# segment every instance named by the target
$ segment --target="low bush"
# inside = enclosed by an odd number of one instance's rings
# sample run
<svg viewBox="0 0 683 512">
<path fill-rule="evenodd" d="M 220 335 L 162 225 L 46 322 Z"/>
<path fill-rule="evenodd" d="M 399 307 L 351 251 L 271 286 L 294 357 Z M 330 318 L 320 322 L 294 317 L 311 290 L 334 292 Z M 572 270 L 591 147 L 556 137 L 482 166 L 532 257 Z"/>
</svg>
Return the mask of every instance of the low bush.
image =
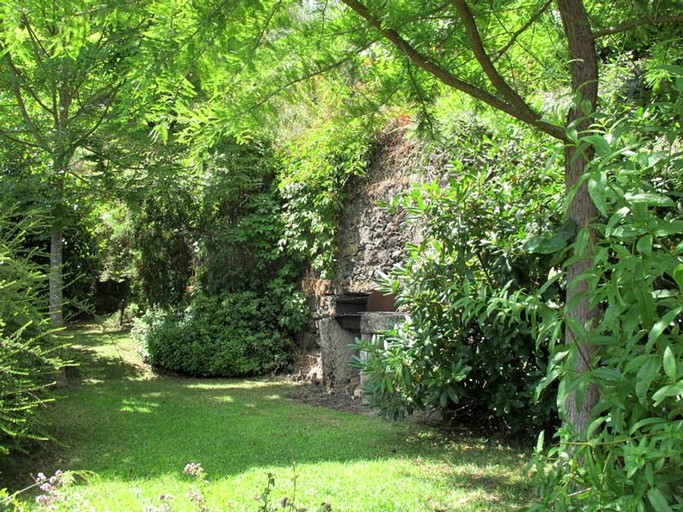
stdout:
<svg viewBox="0 0 683 512">
<path fill-rule="evenodd" d="M 44 391 L 53 381 L 58 368 L 62 363 L 55 353 L 57 347 L 48 332 L 45 310 L 41 306 L 39 291 L 44 290 L 45 276 L 40 267 L 34 261 L 36 254 L 26 250 L 26 238 L 32 229 L 24 221 L 14 222 L 7 218 L 0 218 L 0 455 L 9 453 L 12 449 L 21 448 L 27 440 L 44 439 L 45 426 L 38 413 L 41 405 L 49 399 Z"/>
<path fill-rule="evenodd" d="M 138 320 L 133 334 L 144 343 L 151 364 L 170 370 L 194 376 L 217 377 L 231 377 L 248 376 L 283 371 L 291 364 L 290 340 L 278 327 L 278 311 L 274 302 L 253 292 L 244 291 L 240 292 L 227 292 L 214 296 L 199 293 L 193 297 L 185 309 L 173 311 L 152 310 Z"/>
<path fill-rule="evenodd" d="M 556 420 L 556 409 L 552 395 L 536 402 L 534 390 L 545 374 L 546 348 L 535 346 L 530 322 L 517 298 L 545 281 L 554 263 L 550 253 L 572 235 L 568 228 L 554 238 L 551 233 L 561 225 L 559 217 L 561 190 L 558 165 L 539 170 L 536 161 L 553 161 L 551 152 L 543 148 L 538 139 L 512 127 L 494 129 L 468 124 L 459 132 L 460 152 L 452 159 L 457 175 L 446 185 L 434 183 L 417 187 L 407 196 L 394 201 L 393 207 L 403 209 L 422 230 L 423 241 L 408 248 L 404 264 L 394 269 L 384 285 L 385 291 L 396 294 L 398 304 L 410 313 L 408 321 L 396 331 L 373 341 L 362 341 L 358 347 L 368 356 L 358 363 L 368 378 L 364 389 L 387 415 L 397 417 L 419 410 L 438 410 L 452 417 L 457 411 L 458 421 L 476 418 L 479 425 L 489 423 L 526 436 Z M 547 289 L 547 298 L 557 300 L 558 286 Z M 494 142 L 499 139 L 510 140 L 504 147 Z"/>
</svg>

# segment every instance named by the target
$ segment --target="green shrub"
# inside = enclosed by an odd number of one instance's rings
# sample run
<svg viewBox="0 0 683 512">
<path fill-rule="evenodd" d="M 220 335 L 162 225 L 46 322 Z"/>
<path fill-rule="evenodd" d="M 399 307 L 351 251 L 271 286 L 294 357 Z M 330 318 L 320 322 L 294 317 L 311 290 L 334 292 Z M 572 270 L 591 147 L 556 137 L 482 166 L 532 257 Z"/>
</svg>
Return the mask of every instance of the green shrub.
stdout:
<svg viewBox="0 0 683 512">
<path fill-rule="evenodd" d="M 679 175 L 683 169 L 683 154 L 676 152 L 676 137 L 667 137 L 671 142 L 644 140 L 641 131 L 620 123 L 613 123 L 606 129 L 595 126 L 592 134 L 578 141 L 582 146 L 592 145 L 596 152 L 586 175 L 589 191 L 602 216 L 593 226 L 597 234 L 591 268 L 584 276 L 589 284 L 586 295 L 591 307 L 599 307 L 603 313 L 596 326 L 569 325 L 583 345 L 598 345 L 598 354 L 590 362 L 590 371 L 577 376 L 573 370 L 576 351 L 557 340 L 551 347 L 552 358 L 547 382 L 560 379 L 558 402 L 563 405 L 569 393 L 583 394 L 592 385 L 599 391 L 599 401 L 592 410 L 587 432 L 579 435 L 568 428 L 559 432 L 559 444 L 543 455 L 540 441 L 537 488 L 541 497 L 535 510 L 582 511 L 624 510 L 649 512 L 683 510 L 683 325 L 683 217 L 680 192 L 670 190 L 670 184 L 657 176 Z M 543 318 L 541 338 L 558 340 L 549 331 L 563 332 L 567 310 L 551 308 L 541 302 L 537 305 Z M 572 247 L 579 256 L 590 246 L 588 229 L 578 234 Z M 683 82 L 678 83 L 683 94 Z"/>
<path fill-rule="evenodd" d="M 536 347 L 522 299 L 525 291 L 545 281 L 553 264 L 550 253 L 557 244 L 565 244 L 571 230 L 554 239 L 550 233 L 559 226 L 561 188 L 558 168 L 539 169 L 536 163 L 552 156 L 540 146 L 541 141 L 511 127 L 492 133 L 488 128 L 468 123 L 460 133 L 461 151 L 453 158 L 457 175 L 446 185 L 434 183 L 416 188 L 406 198 L 394 201 L 394 206 L 405 210 L 422 231 L 423 242 L 409 248 L 405 263 L 394 270 L 385 285 L 386 291 L 395 293 L 399 305 L 409 312 L 409 320 L 395 332 L 358 346 L 369 356 L 359 365 L 369 378 L 365 388 L 376 405 L 395 418 L 417 410 L 436 409 L 451 414 L 458 410 L 460 419 L 476 417 L 481 425 L 489 420 L 516 433 L 535 435 L 538 429 L 555 419 L 554 399 L 548 395 L 537 403 L 534 390 L 544 376 L 547 350 Z M 556 299 L 559 289 L 547 290 L 548 297 Z M 510 140 L 504 147 L 494 141 L 494 137 Z"/>
<path fill-rule="evenodd" d="M 255 292 L 228 292 L 215 296 L 208 296 L 200 293 L 193 297 L 185 310 L 168 312 L 151 311 L 138 322 L 133 334 L 143 341 L 147 349 L 150 363 L 163 368 L 194 376 L 229 377 L 247 376 L 282 371 L 291 365 L 290 341 L 278 327 L 278 310 L 267 297 L 259 297 Z"/>
<path fill-rule="evenodd" d="M 58 367 L 63 363 L 55 355 L 55 342 L 49 337 L 45 309 L 42 305 L 40 293 L 45 291 L 45 276 L 40 267 L 33 261 L 37 256 L 34 252 L 26 250 L 26 238 L 30 230 L 25 221 L 11 222 L 11 216 L 0 218 L 0 454 L 7 454 L 11 449 L 20 448 L 28 440 L 45 438 L 45 425 L 39 414 L 39 406 L 49 399 L 44 390 L 52 383 Z"/>
</svg>

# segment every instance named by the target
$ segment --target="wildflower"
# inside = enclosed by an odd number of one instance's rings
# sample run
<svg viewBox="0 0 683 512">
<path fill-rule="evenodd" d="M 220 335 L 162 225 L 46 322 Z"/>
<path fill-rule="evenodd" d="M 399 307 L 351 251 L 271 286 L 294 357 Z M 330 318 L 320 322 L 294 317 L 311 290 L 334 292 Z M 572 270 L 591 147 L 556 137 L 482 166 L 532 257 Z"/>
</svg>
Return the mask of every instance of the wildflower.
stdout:
<svg viewBox="0 0 683 512">
<path fill-rule="evenodd" d="M 46 480 L 46 476 L 41 472 L 39 472 L 36 477 L 36 479 L 38 482 L 42 482 Z"/>
<path fill-rule="evenodd" d="M 204 473 L 204 469 L 202 467 L 200 463 L 191 462 L 187 464 L 186 465 L 182 473 L 192 476 L 198 476 L 203 473 Z"/>
<path fill-rule="evenodd" d="M 52 490 L 52 486 L 50 483 L 46 482 L 42 484 L 39 487 L 41 491 L 48 493 Z"/>
<path fill-rule="evenodd" d="M 47 507 L 53 504 L 54 500 L 52 497 L 45 495 L 40 495 L 35 498 L 37 504 Z"/>
<path fill-rule="evenodd" d="M 187 492 L 186 496 L 190 501 L 199 506 L 199 505 L 203 504 L 204 500 L 204 496 L 199 492 L 193 489 L 191 489 Z"/>
</svg>

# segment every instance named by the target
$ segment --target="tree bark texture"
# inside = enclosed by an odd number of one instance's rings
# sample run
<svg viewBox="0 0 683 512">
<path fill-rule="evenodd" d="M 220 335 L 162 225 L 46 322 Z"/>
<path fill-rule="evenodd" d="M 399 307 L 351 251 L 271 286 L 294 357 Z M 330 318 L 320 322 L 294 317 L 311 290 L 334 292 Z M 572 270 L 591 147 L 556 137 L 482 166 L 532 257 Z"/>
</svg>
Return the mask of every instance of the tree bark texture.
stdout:
<svg viewBox="0 0 683 512">
<path fill-rule="evenodd" d="M 50 257 L 49 280 L 49 309 L 52 326 L 59 327 L 63 326 L 63 274 L 62 270 L 64 241 L 63 240 L 63 229 L 58 220 L 55 220 L 50 232 Z"/>
<path fill-rule="evenodd" d="M 63 289 L 63 265 L 64 231 L 63 225 L 64 213 L 64 178 L 70 157 L 68 154 L 55 154 L 53 158 L 54 174 L 51 179 L 53 186 L 52 195 L 52 225 L 50 229 L 50 254 L 49 277 L 49 310 L 51 322 L 54 327 L 62 327 L 64 323 L 63 308 L 64 304 Z"/>
<path fill-rule="evenodd" d="M 590 104 L 590 113 L 595 111 L 598 95 L 598 76 L 597 57 L 589 19 L 581 0 L 558 0 L 558 6 L 569 47 L 572 91 L 580 102 Z M 587 290 L 587 283 L 578 277 L 591 267 L 596 233 L 591 229 L 589 245 L 586 251 L 568 267 L 566 304 L 571 305 L 577 301 L 577 296 L 584 295 L 567 313 L 568 317 L 580 325 L 590 328 L 595 325 L 599 311 L 591 307 L 585 294 Z M 564 422 L 579 436 L 584 434 L 590 421 L 590 411 L 599 399 L 597 389 L 590 385 L 583 394 L 569 393 L 564 406 Z M 588 227 L 598 214 L 585 183 L 576 192 L 569 206 L 568 217 L 575 223 L 578 230 Z M 585 171 L 586 164 L 593 156 L 591 148 L 578 154 L 577 148 L 568 143 L 565 150 L 565 179 L 568 193 L 576 187 Z M 590 370 L 592 361 L 598 350 L 597 346 L 587 345 L 568 325 L 565 332 L 565 342 L 576 357 L 574 371 L 577 377 Z M 568 114 L 567 125 L 575 125 L 579 133 L 585 132 L 590 126 L 590 119 L 585 116 L 580 106 L 576 105 Z"/>
</svg>

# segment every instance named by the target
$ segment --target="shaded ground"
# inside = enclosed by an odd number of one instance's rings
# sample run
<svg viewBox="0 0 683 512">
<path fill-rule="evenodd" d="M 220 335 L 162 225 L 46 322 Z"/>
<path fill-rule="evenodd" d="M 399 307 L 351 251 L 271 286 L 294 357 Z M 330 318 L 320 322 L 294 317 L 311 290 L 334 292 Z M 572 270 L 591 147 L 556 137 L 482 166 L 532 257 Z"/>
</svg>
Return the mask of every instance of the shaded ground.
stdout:
<svg viewBox="0 0 683 512">
<path fill-rule="evenodd" d="M 247 512 L 255 509 L 252 496 L 263 487 L 265 473 L 275 473 L 278 494 L 287 489 L 296 464 L 298 497 L 312 511 L 322 500 L 332 503 L 335 511 L 362 512 L 409 512 L 514 510 L 527 500 L 528 489 L 523 470 L 527 454 L 502 444 L 478 437 L 447 438 L 438 431 L 406 423 L 393 423 L 363 414 L 347 414 L 365 411 L 360 402 L 344 395 L 327 395 L 317 386 L 296 385 L 284 380 L 254 380 L 196 379 L 157 374 L 143 363 L 126 333 L 104 333 L 86 326 L 73 331 L 74 357 L 80 365 L 59 391 L 64 396 L 47 409 L 58 444 L 49 444 L 25 458 L 2 462 L 3 484 L 15 489 L 28 481 L 31 473 L 68 469 L 93 471 L 98 477 L 75 491 L 78 498 L 91 504 L 93 510 L 140 510 L 166 492 L 181 497 L 175 510 L 190 510 L 182 500 L 189 482 L 180 472 L 187 461 L 200 461 L 211 479 L 206 488 L 207 498 L 220 511 L 226 499 L 239 502 Z"/>
<path fill-rule="evenodd" d="M 303 384 L 296 384 L 292 390 L 285 395 L 287 397 L 299 402 L 319 407 L 325 407 L 330 409 L 358 414 L 364 414 L 376 416 L 377 412 L 364 405 L 361 400 L 345 393 L 328 393 L 323 386 L 307 383 Z"/>
</svg>

